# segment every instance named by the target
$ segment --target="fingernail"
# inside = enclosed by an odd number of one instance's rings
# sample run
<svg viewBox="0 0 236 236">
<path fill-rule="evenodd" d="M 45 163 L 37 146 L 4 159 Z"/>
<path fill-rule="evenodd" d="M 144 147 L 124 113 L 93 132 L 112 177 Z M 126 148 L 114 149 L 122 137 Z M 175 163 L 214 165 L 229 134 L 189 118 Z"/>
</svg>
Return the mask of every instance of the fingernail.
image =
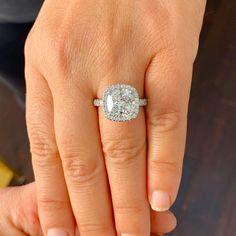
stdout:
<svg viewBox="0 0 236 236">
<path fill-rule="evenodd" d="M 68 236 L 67 232 L 62 229 L 58 229 L 54 228 L 55 229 L 49 229 L 48 232 L 48 236 Z"/>
<path fill-rule="evenodd" d="M 169 210 L 170 206 L 171 206 L 171 202 L 169 194 L 163 191 L 154 191 L 151 198 L 151 206 L 153 210 L 159 212 L 163 212 Z"/>
</svg>

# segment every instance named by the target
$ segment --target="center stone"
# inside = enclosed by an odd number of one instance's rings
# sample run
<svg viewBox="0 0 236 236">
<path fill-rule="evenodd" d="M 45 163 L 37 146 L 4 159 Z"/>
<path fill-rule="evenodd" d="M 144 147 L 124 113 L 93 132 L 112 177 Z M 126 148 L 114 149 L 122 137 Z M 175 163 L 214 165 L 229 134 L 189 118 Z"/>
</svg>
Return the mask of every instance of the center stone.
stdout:
<svg viewBox="0 0 236 236">
<path fill-rule="evenodd" d="M 139 110 L 139 97 L 136 89 L 129 85 L 122 84 L 118 84 L 110 87 L 105 91 L 103 99 L 104 103 L 104 111 L 107 118 L 114 121 L 126 121 L 131 120 L 137 117 Z"/>
</svg>

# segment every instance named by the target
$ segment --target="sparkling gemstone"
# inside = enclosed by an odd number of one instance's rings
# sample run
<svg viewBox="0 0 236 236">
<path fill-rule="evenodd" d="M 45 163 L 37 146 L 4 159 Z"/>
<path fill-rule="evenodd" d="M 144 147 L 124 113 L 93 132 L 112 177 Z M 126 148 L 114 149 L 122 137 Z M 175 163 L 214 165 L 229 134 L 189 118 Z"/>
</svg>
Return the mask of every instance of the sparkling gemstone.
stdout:
<svg viewBox="0 0 236 236">
<path fill-rule="evenodd" d="M 137 117 L 139 110 L 139 98 L 138 93 L 136 89 L 129 85 L 122 84 L 118 84 L 110 87 L 105 91 L 103 98 L 104 109 L 105 115 L 108 119 L 115 121 L 126 121 L 131 120 Z"/>
</svg>

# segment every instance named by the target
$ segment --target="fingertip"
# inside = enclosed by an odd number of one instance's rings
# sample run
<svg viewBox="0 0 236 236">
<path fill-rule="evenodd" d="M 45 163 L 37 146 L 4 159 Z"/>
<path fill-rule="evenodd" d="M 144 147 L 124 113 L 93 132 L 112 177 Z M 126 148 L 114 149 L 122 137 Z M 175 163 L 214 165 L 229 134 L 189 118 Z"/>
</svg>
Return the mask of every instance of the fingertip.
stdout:
<svg viewBox="0 0 236 236">
<path fill-rule="evenodd" d="M 161 235 L 164 233 L 168 233 L 172 231 L 176 228 L 177 224 L 177 221 L 175 215 L 171 212 L 169 211 L 158 213 L 154 211 L 151 211 L 151 217 L 152 229 L 151 229 L 153 233 L 160 235 Z"/>
<path fill-rule="evenodd" d="M 162 164 L 161 164 L 157 167 L 153 168 L 153 164 L 149 166 L 148 175 L 148 188 L 149 202 L 152 209 L 157 212 L 164 212 L 169 210 L 170 208 L 174 203 L 178 194 L 181 177 L 182 169 L 182 167 L 175 167 L 171 168 L 166 166 Z"/>
</svg>

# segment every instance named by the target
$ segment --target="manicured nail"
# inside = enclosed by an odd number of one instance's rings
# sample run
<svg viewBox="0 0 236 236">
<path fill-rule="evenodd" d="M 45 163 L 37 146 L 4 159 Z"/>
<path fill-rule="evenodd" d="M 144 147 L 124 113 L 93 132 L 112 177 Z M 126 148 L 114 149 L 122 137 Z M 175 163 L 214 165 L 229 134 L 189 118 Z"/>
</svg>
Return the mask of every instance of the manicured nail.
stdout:
<svg viewBox="0 0 236 236">
<path fill-rule="evenodd" d="M 68 236 L 67 232 L 62 229 L 58 229 L 54 228 L 55 229 L 49 229 L 48 232 L 48 236 Z"/>
<path fill-rule="evenodd" d="M 153 210 L 159 212 L 163 212 L 169 210 L 169 209 L 171 205 L 171 200 L 169 194 L 163 191 L 154 191 L 151 198 L 151 206 Z"/>
</svg>

